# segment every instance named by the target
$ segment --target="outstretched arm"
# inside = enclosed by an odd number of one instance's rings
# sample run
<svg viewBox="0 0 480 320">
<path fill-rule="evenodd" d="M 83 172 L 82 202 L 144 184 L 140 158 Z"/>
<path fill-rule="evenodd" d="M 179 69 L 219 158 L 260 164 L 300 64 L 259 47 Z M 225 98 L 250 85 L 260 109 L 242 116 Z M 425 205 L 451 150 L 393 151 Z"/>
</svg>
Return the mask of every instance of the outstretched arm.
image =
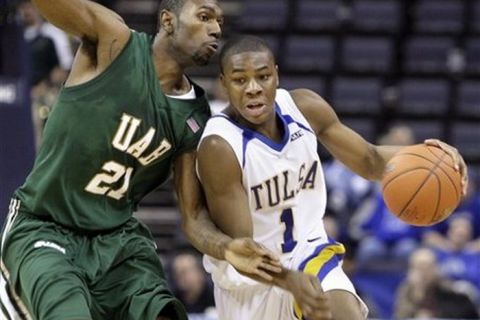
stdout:
<svg viewBox="0 0 480 320">
<path fill-rule="evenodd" d="M 366 179 L 375 180 L 381 180 L 386 164 L 403 146 L 382 146 L 374 145 L 368 142 L 358 134 L 340 122 L 332 107 L 316 93 L 310 90 L 304 89 L 299 89 L 291 91 L 292 98 L 305 116 L 316 133 L 318 139 L 330 152 L 333 156 L 345 164 L 352 170 Z M 466 175 L 467 169 L 463 159 L 456 149 L 447 144 L 435 139 L 425 141 L 425 144 L 434 145 L 448 152 L 464 178 L 464 189 L 466 186 Z"/>
<path fill-rule="evenodd" d="M 117 28 L 125 29 L 120 26 L 125 26 L 121 17 L 117 14 L 109 9 L 89 0 L 33 0 L 33 2 L 44 17 L 50 22 L 59 28 L 70 34 L 81 38 L 85 38 L 96 43 L 98 39 L 110 32 L 115 32 Z"/>
<path fill-rule="evenodd" d="M 239 270 L 250 276 L 257 276 L 268 281 L 271 280 L 271 276 L 264 271 L 269 270 L 276 272 L 280 271 L 278 260 L 267 250 L 248 238 L 242 238 L 234 239 L 219 230 L 210 217 L 205 207 L 205 201 L 203 193 L 195 171 L 196 152 L 191 152 L 182 154 L 176 159 L 174 171 L 175 186 L 178 199 L 179 208 L 182 215 L 182 228 L 192 245 L 197 248 L 201 252 L 221 260 L 226 260 Z"/>
<path fill-rule="evenodd" d="M 333 156 L 342 162 L 352 170 L 364 178 L 371 180 L 380 180 L 385 166 L 385 165 L 392 156 L 402 148 L 399 146 L 376 146 L 368 142 L 358 134 L 340 122 L 336 114 L 332 108 L 327 102 L 314 92 L 306 89 L 291 90 L 292 97 L 314 130 L 319 140 L 329 151 Z"/>
<path fill-rule="evenodd" d="M 242 183 L 242 172 L 235 155 L 229 144 L 222 138 L 218 136 L 210 136 L 205 138 L 199 146 L 198 157 L 198 171 L 207 200 L 210 215 L 219 228 L 232 237 L 253 237 L 253 227 L 248 198 Z M 272 277 L 268 282 L 265 278 L 251 277 L 265 283 L 278 286 L 291 292 L 305 315 L 312 319 L 329 319 L 330 314 L 326 298 L 316 277 L 282 267 L 282 271 L 278 273 L 273 273 L 265 269 Z"/>
</svg>

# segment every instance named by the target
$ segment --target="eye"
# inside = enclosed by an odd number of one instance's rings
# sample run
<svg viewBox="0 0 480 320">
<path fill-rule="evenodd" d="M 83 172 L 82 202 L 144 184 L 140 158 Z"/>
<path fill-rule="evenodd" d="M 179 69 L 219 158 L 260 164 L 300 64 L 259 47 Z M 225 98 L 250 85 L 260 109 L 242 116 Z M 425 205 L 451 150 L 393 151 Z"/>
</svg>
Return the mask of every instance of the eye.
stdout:
<svg viewBox="0 0 480 320">
<path fill-rule="evenodd" d="M 217 23 L 221 26 L 225 25 L 224 24 L 224 18 L 222 17 L 217 19 Z"/>
<path fill-rule="evenodd" d="M 260 78 L 261 80 L 265 81 L 269 79 L 270 77 L 271 76 L 267 74 L 265 75 L 261 75 Z"/>
<path fill-rule="evenodd" d="M 209 18 L 207 14 L 201 14 L 200 13 L 199 18 L 202 22 L 206 22 L 210 19 Z"/>
<path fill-rule="evenodd" d="M 236 84 L 243 84 L 245 83 L 245 79 L 243 78 L 235 78 L 231 80 Z"/>
</svg>

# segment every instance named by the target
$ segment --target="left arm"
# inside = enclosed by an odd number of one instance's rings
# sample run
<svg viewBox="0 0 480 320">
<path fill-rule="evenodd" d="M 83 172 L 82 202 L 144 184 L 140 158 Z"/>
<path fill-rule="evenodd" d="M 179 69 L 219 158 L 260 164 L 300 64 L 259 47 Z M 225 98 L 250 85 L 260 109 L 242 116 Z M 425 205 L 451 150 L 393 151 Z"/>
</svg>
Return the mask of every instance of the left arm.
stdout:
<svg viewBox="0 0 480 320">
<path fill-rule="evenodd" d="M 196 177 L 194 164 L 195 162 L 195 152 L 181 154 L 175 161 L 174 174 L 174 183 L 177 196 L 179 209 L 182 216 L 182 229 L 193 246 L 203 253 L 210 255 L 218 259 L 223 260 L 225 255 L 225 248 L 228 242 L 232 239 L 219 231 L 209 218 L 204 205 L 204 196 L 199 183 Z"/>
<path fill-rule="evenodd" d="M 329 151 L 332 155 L 343 163 L 353 171 L 363 177 L 370 180 L 380 180 L 382 176 L 385 165 L 402 147 L 400 146 L 377 146 L 368 142 L 353 130 L 342 124 L 331 106 L 323 99 L 318 95 L 312 91 L 304 89 L 299 89 L 290 92 L 295 102 L 306 118 L 314 130 L 318 139 Z"/>
<path fill-rule="evenodd" d="M 291 96 L 310 124 L 315 131 L 318 139 L 329 151 L 333 156 L 342 162 L 353 171 L 363 177 L 370 180 L 381 180 L 386 163 L 404 146 L 382 146 L 374 145 L 368 142 L 358 134 L 340 122 L 332 107 L 316 93 L 310 90 L 304 89 L 298 89 L 290 92 Z M 461 156 L 455 148 L 443 142 L 436 139 L 428 139 L 424 143 L 440 148 L 446 152 L 452 157 L 456 170 L 460 171 L 462 175 L 463 193 L 465 195 L 468 182 L 467 169 L 465 162 Z"/>
</svg>

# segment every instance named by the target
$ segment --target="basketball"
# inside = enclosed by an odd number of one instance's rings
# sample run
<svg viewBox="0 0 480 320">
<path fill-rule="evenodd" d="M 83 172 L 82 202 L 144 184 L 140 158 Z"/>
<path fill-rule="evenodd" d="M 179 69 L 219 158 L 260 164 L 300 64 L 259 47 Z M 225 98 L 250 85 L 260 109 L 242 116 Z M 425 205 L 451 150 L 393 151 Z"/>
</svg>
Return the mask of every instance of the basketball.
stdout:
<svg viewBox="0 0 480 320">
<path fill-rule="evenodd" d="M 440 148 L 420 144 L 403 148 L 387 163 L 381 183 L 384 200 L 389 210 L 404 222 L 417 226 L 427 226 L 435 224 L 447 218 L 459 204 L 462 192 L 460 171 L 455 171 L 452 158 Z"/>
</svg>

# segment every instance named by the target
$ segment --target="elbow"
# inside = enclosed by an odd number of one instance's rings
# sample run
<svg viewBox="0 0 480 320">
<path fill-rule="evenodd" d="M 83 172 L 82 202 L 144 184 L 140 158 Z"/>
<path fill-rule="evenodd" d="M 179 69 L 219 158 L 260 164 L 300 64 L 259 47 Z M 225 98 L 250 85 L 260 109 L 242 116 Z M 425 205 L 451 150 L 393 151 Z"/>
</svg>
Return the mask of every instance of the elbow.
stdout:
<svg viewBox="0 0 480 320">
<path fill-rule="evenodd" d="M 190 242 L 195 236 L 196 223 L 195 218 L 191 217 L 187 218 L 182 219 L 180 226 L 183 233 Z"/>
<path fill-rule="evenodd" d="M 183 233 L 187 238 L 189 240 L 191 240 L 193 235 L 195 231 L 196 223 L 199 218 L 198 214 L 196 214 L 190 210 L 184 210 L 186 209 L 181 207 L 180 210 L 182 214 L 181 220 L 180 223 L 180 227 Z"/>
<path fill-rule="evenodd" d="M 211 221 L 209 218 L 208 213 L 205 208 L 199 206 L 191 209 L 183 211 L 180 226 L 183 233 L 187 238 L 189 240 L 196 239 L 202 229 L 209 228 Z"/>
</svg>

